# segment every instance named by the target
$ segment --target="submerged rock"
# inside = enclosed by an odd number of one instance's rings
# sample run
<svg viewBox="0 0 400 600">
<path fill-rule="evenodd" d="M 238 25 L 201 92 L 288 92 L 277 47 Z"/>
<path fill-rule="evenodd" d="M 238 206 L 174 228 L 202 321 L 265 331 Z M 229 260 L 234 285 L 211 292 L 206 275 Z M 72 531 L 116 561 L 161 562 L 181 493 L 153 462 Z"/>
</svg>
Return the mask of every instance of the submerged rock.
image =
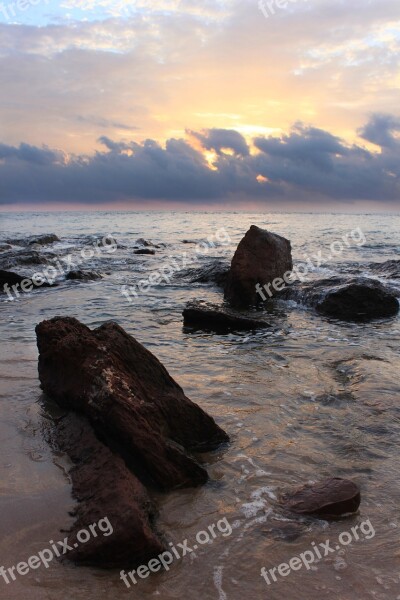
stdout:
<svg viewBox="0 0 400 600">
<path fill-rule="evenodd" d="M 145 240 L 144 238 L 138 238 L 135 243 L 135 247 L 156 247 L 154 243 L 153 242 L 149 240 Z"/>
<path fill-rule="evenodd" d="M 202 409 L 187 398 L 179 385 L 173 380 L 160 362 L 138 342 L 115 323 L 109 322 L 92 331 L 74 318 L 58 317 L 39 324 L 36 329 L 39 352 L 39 376 L 43 390 L 61 406 L 85 414 L 98 434 L 122 455 L 140 479 L 163 490 L 202 484 L 209 478 L 206 471 L 188 452 L 204 452 L 213 450 L 230 438 Z"/>
<path fill-rule="evenodd" d="M 49 264 L 48 258 L 55 256 L 51 254 L 41 255 L 37 252 L 33 250 L 19 250 L 12 249 L 14 250 L 4 251 L 0 256 L 0 268 L 7 270 L 17 267 L 27 267 L 39 265 L 45 265 Z"/>
<path fill-rule="evenodd" d="M 214 261 L 212 262 L 197 268 L 191 268 L 182 270 L 175 275 L 175 278 L 184 279 L 191 283 L 213 283 L 220 287 L 225 286 L 229 271 L 229 265 L 221 261 Z"/>
<path fill-rule="evenodd" d="M 183 312 L 184 321 L 184 325 L 196 329 L 221 333 L 227 333 L 231 331 L 245 331 L 271 327 L 271 325 L 265 321 L 241 314 L 226 307 L 199 301 L 194 301 L 187 304 Z"/>
<path fill-rule="evenodd" d="M 233 306 L 254 306 L 261 300 L 256 288 L 257 284 L 264 286 L 272 283 L 275 279 L 283 277 L 285 273 L 290 273 L 293 267 L 290 241 L 278 235 L 253 225 L 239 244 L 232 261 L 231 268 L 225 286 L 225 297 Z M 271 294 L 275 294 L 275 290 L 271 287 Z"/>
<path fill-rule="evenodd" d="M 143 485 L 127 467 L 122 459 L 116 455 L 96 437 L 91 426 L 85 417 L 71 413 L 58 420 L 49 434 L 51 443 L 57 450 L 67 454 L 73 464 L 69 474 L 72 484 L 72 493 L 78 503 L 73 515 L 76 519 L 68 535 L 68 545 L 72 548 L 64 557 L 78 563 L 106 568 L 129 566 L 133 567 L 146 563 L 164 550 L 164 545 L 151 525 L 154 515 L 154 509 L 147 492 Z M 83 529 L 90 533 L 90 539 L 85 543 L 79 541 L 78 534 Z M 96 536 L 91 533 L 90 525 L 97 525 Z"/>
<path fill-rule="evenodd" d="M 102 279 L 102 277 L 99 273 L 90 271 L 74 270 L 76 271 L 71 271 L 67 273 L 66 278 L 66 280 L 75 280 L 84 281 L 84 282 L 97 280 Z"/>
<path fill-rule="evenodd" d="M 0 252 L 3 252 L 11 249 L 13 247 L 10 244 L 2 243 L 0 245 Z"/>
<path fill-rule="evenodd" d="M 361 499 L 360 488 L 352 481 L 339 478 L 331 478 L 312 485 L 307 485 L 298 490 L 293 493 L 285 495 L 282 500 L 283 506 L 290 511 L 300 515 L 305 515 L 316 516 L 326 518 L 334 518 L 354 513 L 358 510 Z"/>
</svg>

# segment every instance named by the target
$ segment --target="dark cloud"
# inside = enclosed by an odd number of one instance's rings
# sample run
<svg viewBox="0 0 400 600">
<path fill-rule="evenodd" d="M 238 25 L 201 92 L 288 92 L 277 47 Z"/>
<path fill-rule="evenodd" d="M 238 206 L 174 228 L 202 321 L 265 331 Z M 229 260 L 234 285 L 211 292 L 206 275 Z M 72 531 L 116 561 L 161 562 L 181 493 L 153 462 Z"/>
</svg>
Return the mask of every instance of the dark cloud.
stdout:
<svg viewBox="0 0 400 600">
<path fill-rule="evenodd" d="M 348 144 L 324 130 L 296 123 L 289 134 L 278 137 L 258 137 L 254 140 L 252 153 L 243 137 L 233 130 L 213 129 L 199 133 L 190 132 L 202 145 L 204 149 L 216 151 L 216 158 L 213 165 L 208 164 L 201 150 L 195 149 L 186 139 L 169 139 L 164 146 L 151 139 L 138 142 L 115 141 L 103 135 L 99 140 L 106 149 L 91 156 L 82 155 L 65 157 L 62 152 L 22 144 L 18 147 L 0 145 L 0 200 L 2 204 L 25 202 L 68 202 L 100 204 L 121 201 L 130 202 L 148 200 L 214 203 L 232 201 L 254 200 L 258 202 L 313 202 L 317 204 L 366 200 L 396 204 L 400 198 L 400 146 L 395 138 L 399 122 L 395 117 L 374 115 L 361 131 L 365 138 L 381 146 L 382 152 L 372 152 L 360 146 Z M 231 149 L 231 153 L 222 152 L 224 148 Z"/>
<path fill-rule="evenodd" d="M 219 155 L 223 154 L 223 150 L 231 150 L 238 156 L 245 156 L 249 155 L 249 148 L 245 139 L 241 134 L 234 130 L 213 128 L 200 133 L 188 130 L 189 135 L 193 136 L 200 141 L 204 149 L 215 151 Z"/>
<path fill-rule="evenodd" d="M 400 131 L 400 118 L 398 118 L 388 114 L 375 114 L 365 126 L 359 129 L 358 133 L 362 138 L 383 148 L 393 149 L 400 146 L 400 136 L 396 136 Z"/>
</svg>

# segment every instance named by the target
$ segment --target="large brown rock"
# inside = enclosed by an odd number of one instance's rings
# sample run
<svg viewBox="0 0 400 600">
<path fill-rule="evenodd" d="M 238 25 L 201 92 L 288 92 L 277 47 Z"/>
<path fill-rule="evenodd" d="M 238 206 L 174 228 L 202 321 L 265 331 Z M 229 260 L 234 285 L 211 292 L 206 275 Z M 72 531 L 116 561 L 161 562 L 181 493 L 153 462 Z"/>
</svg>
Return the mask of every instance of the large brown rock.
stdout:
<svg viewBox="0 0 400 600">
<path fill-rule="evenodd" d="M 307 485 L 293 493 L 285 495 L 283 499 L 283 504 L 285 508 L 297 514 L 316 516 L 327 518 L 332 518 L 342 516 L 349 513 L 355 513 L 359 507 L 361 499 L 360 490 L 358 486 L 352 481 L 339 478 L 330 478 L 313 485 Z"/>
<path fill-rule="evenodd" d="M 128 468 L 120 457 L 112 453 L 95 435 L 93 429 L 85 417 L 70 413 L 57 421 L 49 433 L 52 444 L 58 450 L 68 455 L 73 465 L 68 474 L 71 480 L 73 497 L 78 501 L 73 515 L 76 519 L 71 529 L 67 531 L 69 551 L 62 557 L 78 563 L 98 566 L 104 568 L 127 566 L 133 567 L 145 563 L 162 552 L 166 547 L 152 527 L 154 508 L 145 488 L 142 484 Z M 88 534 L 79 534 L 84 529 Z"/>
<path fill-rule="evenodd" d="M 230 438 L 202 409 L 187 398 L 179 385 L 173 380 L 160 362 L 138 342 L 114 322 L 109 322 L 92 331 L 74 318 L 58 317 L 39 324 L 36 328 L 39 352 L 39 376 L 43 390 L 61 406 L 85 414 L 98 434 L 105 440 L 110 447 L 117 450 L 142 480 L 163 490 L 204 484 L 208 478 L 207 471 L 187 452 L 203 452 L 213 450 Z"/>
<path fill-rule="evenodd" d="M 253 225 L 239 244 L 232 261 L 231 268 L 225 286 L 225 297 L 232 305 L 241 306 L 251 306 L 256 304 L 261 300 L 256 288 L 257 283 L 262 286 L 270 284 L 277 278 L 282 278 L 285 273 L 291 272 L 293 267 L 290 241 L 278 235 Z M 276 294 L 274 288 L 270 287 L 272 295 Z"/>
</svg>

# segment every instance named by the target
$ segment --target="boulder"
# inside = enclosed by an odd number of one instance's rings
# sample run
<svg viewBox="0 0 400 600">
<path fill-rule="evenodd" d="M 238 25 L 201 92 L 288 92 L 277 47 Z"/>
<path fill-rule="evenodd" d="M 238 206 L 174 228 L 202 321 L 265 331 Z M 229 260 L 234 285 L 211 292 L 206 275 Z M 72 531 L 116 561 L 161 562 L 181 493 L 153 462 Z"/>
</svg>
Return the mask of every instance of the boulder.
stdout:
<svg viewBox="0 0 400 600">
<path fill-rule="evenodd" d="M 9 244 L 4 243 L 0 243 L 0 252 L 3 252 L 12 249 L 12 246 Z"/>
<path fill-rule="evenodd" d="M 97 438 L 87 419 L 80 415 L 71 413 L 55 421 L 47 436 L 53 447 L 68 456 L 72 464 L 68 474 L 72 484 L 72 495 L 78 501 L 73 513 L 76 521 L 68 532 L 68 545 L 72 548 L 63 558 L 82 564 L 106 568 L 129 566 L 133 567 L 147 562 L 164 550 L 164 545 L 152 527 L 155 510 L 143 485 L 127 467 L 121 457 L 117 456 Z M 82 529 L 88 531 L 90 537 L 86 543 L 80 542 L 77 536 Z M 91 525 L 97 525 L 95 537 L 89 529 Z"/>
<path fill-rule="evenodd" d="M 200 301 L 194 301 L 188 303 L 183 312 L 184 321 L 184 325 L 193 329 L 198 329 L 220 333 L 228 333 L 232 331 L 249 331 L 258 329 L 271 327 L 271 325 L 265 321 L 241 314 L 226 307 Z"/>
<path fill-rule="evenodd" d="M 138 238 L 135 243 L 135 247 L 155 247 L 154 243 L 149 240 L 145 240 L 144 238 Z"/>
<path fill-rule="evenodd" d="M 290 241 L 278 235 L 253 225 L 239 244 L 232 261 L 231 268 L 225 286 L 225 297 L 232 305 L 244 307 L 255 305 L 261 300 L 256 288 L 257 284 L 262 286 L 270 284 L 277 278 L 282 278 L 284 274 L 291 272 L 293 267 Z M 271 287 L 272 296 L 276 292 Z"/>
<path fill-rule="evenodd" d="M 102 278 L 102 277 L 99 273 L 95 272 L 78 270 L 72 270 L 74 271 L 69 271 L 66 276 L 66 280 L 75 280 L 84 281 L 84 282 L 97 280 Z"/>
<path fill-rule="evenodd" d="M 230 439 L 208 414 L 186 397 L 183 391 L 157 359 L 137 341 L 114 322 L 109 322 L 92 331 L 74 318 L 58 317 L 39 324 L 36 329 L 39 352 L 39 373 L 42 389 L 62 407 L 85 414 L 98 434 L 111 447 L 118 451 L 141 480 L 162 490 L 199 485 L 205 483 L 208 478 L 207 472 L 190 453 L 211 451 Z"/>
<path fill-rule="evenodd" d="M 42 255 L 35 251 L 30 249 L 15 250 L 11 250 L 2 252 L 0 258 L 0 268 L 7 270 L 17 267 L 28 267 L 32 266 L 49 264 L 49 259 L 53 255 L 46 253 L 46 256 Z"/>
<path fill-rule="evenodd" d="M 304 283 L 297 282 L 285 288 L 278 296 L 283 299 L 289 299 L 313 307 L 321 314 L 347 321 L 367 321 L 380 318 L 394 317 L 399 312 L 399 304 L 395 292 L 389 289 L 377 280 L 366 278 L 353 278 L 333 277 L 317 281 Z"/>
<path fill-rule="evenodd" d="M 283 497 L 282 502 L 284 508 L 294 513 L 301 515 L 307 515 L 326 518 L 333 518 L 355 513 L 359 507 L 361 499 L 360 488 L 352 481 L 339 478 L 330 478 L 315 484 L 305 486 L 291 494 L 287 494 Z"/>
</svg>

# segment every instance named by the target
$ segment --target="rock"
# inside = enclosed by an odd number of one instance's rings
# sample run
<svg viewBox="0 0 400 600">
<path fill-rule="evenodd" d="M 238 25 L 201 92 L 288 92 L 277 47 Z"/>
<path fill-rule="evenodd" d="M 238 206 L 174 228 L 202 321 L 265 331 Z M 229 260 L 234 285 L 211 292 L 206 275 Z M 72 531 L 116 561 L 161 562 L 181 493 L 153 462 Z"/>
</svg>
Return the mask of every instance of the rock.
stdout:
<svg viewBox="0 0 400 600">
<path fill-rule="evenodd" d="M 2 291 L 5 293 L 4 287 L 7 283 L 10 286 L 18 284 L 22 284 L 21 283 L 25 278 L 15 273 L 10 271 L 0 270 L 0 291 Z"/>
<path fill-rule="evenodd" d="M 43 235 L 33 236 L 29 238 L 28 239 L 28 245 L 34 245 L 32 244 L 43 245 L 48 245 L 56 242 L 60 242 L 60 240 L 57 235 L 53 234 L 41 234 Z"/>
<path fill-rule="evenodd" d="M 396 315 L 399 311 L 399 302 L 394 294 L 386 290 L 384 286 L 379 282 L 366 279 L 362 281 L 353 281 L 336 286 L 330 289 L 323 298 L 316 303 L 316 308 L 319 313 L 344 320 L 363 321 L 368 321 L 374 319 L 391 317 Z"/>
<path fill-rule="evenodd" d="M 301 515 L 307 515 L 328 518 L 333 518 L 354 513 L 358 510 L 361 499 L 360 490 L 357 484 L 349 480 L 345 480 L 340 478 L 330 478 L 313 485 L 306 485 L 292 494 L 288 494 L 283 497 L 283 506 L 291 512 Z"/>
<path fill-rule="evenodd" d="M 190 401 L 158 360 L 138 342 L 115 323 L 109 322 L 92 331 L 74 318 L 58 317 L 39 324 L 36 329 L 39 352 L 39 376 L 43 390 L 61 406 L 85 414 L 98 434 L 109 446 L 117 449 L 140 479 L 163 490 L 204 484 L 209 479 L 206 471 L 188 452 L 205 452 L 213 450 L 229 439 L 226 433 L 198 406 Z"/>
<path fill-rule="evenodd" d="M 400 260 L 389 260 L 382 263 L 371 263 L 370 268 L 373 272 L 381 276 L 386 277 L 390 279 L 396 279 L 400 278 Z"/>
<path fill-rule="evenodd" d="M 294 300 L 300 303 L 314 307 L 321 314 L 348 321 L 364 321 L 395 316 L 399 311 L 399 303 L 395 293 L 387 288 L 379 281 L 367 278 L 355 278 L 349 279 L 337 277 L 289 286 L 280 293 L 281 298 Z"/>
<path fill-rule="evenodd" d="M 229 272 L 229 265 L 221 261 L 214 261 L 198 268 L 193 268 L 185 269 L 177 273 L 174 277 L 181 279 L 186 279 L 191 283 L 213 283 L 220 287 L 225 285 Z"/>
<path fill-rule="evenodd" d="M 92 281 L 100 279 L 102 279 L 102 276 L 98 273 L 96 272 L 77 270 L 73 271 L 69 271 L 66 276 L 66 280 L 77 280 L 86 282 L 88 281 Z"/>
<path fill-rule="evenodd" d="M 155 255 L 156 253 L 154 249 L 146 248 L 141 248 L 143 249 L 134 250 L 134 254 L 141 255 Z"/>
<path fill-rule="evenodd" d="M 0 244 L 0 252 L 2 252 L 12 249 L 12 246 L 9 244 Z"/>
<path fill-rule="evenodd" d="M 49 257 L 53 256 L 47 253 L 46 256 L 41 255 L 37 252 L 32 250 L 9 250 L 1 253 L 0 260 L 0 268 L 7 270 L 10 269 L 21 266 L 32 266 L 49 264 L 48 256 Z"/>
<path fill-rule="evenodd" d="M 256 305 L 261 300 L 256 288 L 257 283 L 262 286 L 270 284 L 277 278 L 282 278 L 284 274 L 291 272 L 293 267 L 290 241 L 278 235 L 253 225 L 239 244 L 232 261 L 231 267 L 225 287 L 225 297 L 232 305 L 244 307 Z M 272 287 L 270 292 L 275 293 Z"/>
<path fill-rule="evenodd" d="M 183 312 L 184 321 L 184 325 L 191 328 L 222 333 L 227 333 L 231 331 L 245 331 L 271 327 L 266 321 L 257 319 L 253 317 L 244 315 L 225 307 L 199 301 L 195 301 L 187 304 Z"/>
<path fill-rule="evenodd" d="M 72 413 L 58 420 L 48 435 L 52 444 L 58 451 L 67 454 L 73 464 L 69 474 L 72 484 L 72 493 L 78 503 L 73 516 L 77 518 L 68 534 L 68 543 L 73 549 L 66 554 L 65 558 L 78 563 L 105 568 L 129 566 L 133 567 L 146 563 L 165 549 L 163 544 L 151 526 L 154 515 L 154 509 L 144 486 L 129 470 L 122 459 L 116 455 L 96 437 L 91 426 L 85 417 Z M 83 529 L 90 532 L 89 526 L 98 524 L 96 531 L 97 536 L 91 535 L 87 543 L 81 543 L 76 535 Z"/>
<path fill-rule="evenodd" d="M 146 240 L 142 238 L 139 238 L 135 243 L 135 247 L 155 247 L 154 243 L 149 240 Z"/>
</svg>

